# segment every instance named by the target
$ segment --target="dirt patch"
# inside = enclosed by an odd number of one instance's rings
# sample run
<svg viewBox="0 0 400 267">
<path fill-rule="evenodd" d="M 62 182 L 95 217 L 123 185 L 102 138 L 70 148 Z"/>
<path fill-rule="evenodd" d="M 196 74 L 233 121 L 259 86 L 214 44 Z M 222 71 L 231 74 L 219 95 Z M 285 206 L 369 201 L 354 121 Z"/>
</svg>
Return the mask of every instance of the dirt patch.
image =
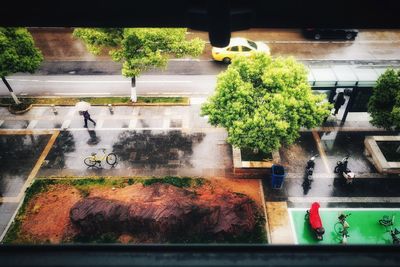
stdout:
<svg viewBox="0 0 400 267">
<path fill-rule="evenodd" d="M 145 180 L 146 186 L 139 182 L 132 184 L 122 180 L 116 183 L 112 181 L 99 182 L 73 181 L 60 180 L 51 182 L 42 192 L 31 198 L 26 205 L 25 212 L 17 216 L 20 220 L 18 230 L 8 242 L 15 243 L 68 243 L 72 242 L 147 243 L 184 242 L 182 243 L 225 242 L 264 242 L 265 238 L 262 231 L 264 221 L 261 206 L 261 199 L 258 180 L 232 180 L 226 179 L 204 180 L 191 179 L 189 185 L 179 186 Z"/>
<path fill-rule="evenodd" d="M 69 210 L 82 198 L 79 191 L 73 187 L 66 185 L 54 185 L 49 187 L 48 191 L 44 193 L 41 193 L 28 204 L 26 211 L 26 217 L 21 226 L 21 235 L 25 240 L 29 240 L 32 242 L 41 242 L 59 243 L 66 238 L 66 236 L 71 234 L 71 226 L 69 216 Z"/>
<path fill-rule="evenodd" d="M 217 178 L 219 179 L 212 180 L 211 183 L 214 184 L 219 187 L 222 187 L 233 192 L 244 194 L 251 198 L 260 208 L 263 207 L 262 200 L 260 184 L 260 180 L 256 179 L 235 179 Z"/>
</svg>

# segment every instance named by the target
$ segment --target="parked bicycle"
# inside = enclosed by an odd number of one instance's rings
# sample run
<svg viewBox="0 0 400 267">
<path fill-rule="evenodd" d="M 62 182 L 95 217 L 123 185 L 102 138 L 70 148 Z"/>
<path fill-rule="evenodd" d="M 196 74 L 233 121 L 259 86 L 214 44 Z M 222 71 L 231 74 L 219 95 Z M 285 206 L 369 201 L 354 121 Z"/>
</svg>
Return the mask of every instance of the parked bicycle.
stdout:
<svg viewBox="0 0 400 267">
<path fill-rule="evenodd" d="M 117 163 L 117 157 L 115 153 L 108 153 L 107 155 L 105 148 L 100 149 L 98 149 L 102 151 L 102 154 L 99 155 L 98 153 L 91 153 L 91 156 L 87 157 L 84 159 L 84 163 L 89 167 L 102 167 L 101 163 L 105 160 L 107 164 L 108 164 L 112 167 L 114 167 Z"/>
<path fill-rule="evenodd" d="M 392 240 L 392 243 L 398 245 L 400 244 L 400 238 L 396 235 L 400 234 L 400 231 L 395 228 L 393 230 L 394 221 L 395 217 L 393 214 L 392 216 L 384 215 L 381 220 L 377 221 L 382 225 L 385 226 L 386 232 L 389 232 L 391 236 Z"/>
<path fill-rule="evenodd" d="M 347 240 L 349 236 L 348 231 L 348 230 L 350 226 L 347 221 L 346 218 L 352 214 L 348 213 L 350 214 L 341 213 L 338 217 L 338 222 L 335 223 L 334 228 L 336 234 L 340 236 L 341 243 L 343 244 L 347 244 Z"/>
</svg>

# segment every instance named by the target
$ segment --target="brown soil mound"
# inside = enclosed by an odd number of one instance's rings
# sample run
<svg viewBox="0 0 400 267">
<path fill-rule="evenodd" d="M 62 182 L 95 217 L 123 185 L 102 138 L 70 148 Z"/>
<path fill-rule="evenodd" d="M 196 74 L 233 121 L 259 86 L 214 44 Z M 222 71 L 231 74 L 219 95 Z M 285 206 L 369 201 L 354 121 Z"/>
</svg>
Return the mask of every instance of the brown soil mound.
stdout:
<svg viewBox="0 0 400 267">
<path fill-rule="evenodd" d="M 81 198 L 79 191 L 70 186 L 64 185 L 54 185 L 56 186 L 51 186 L 47 192 L 39 194 L 34 200 L 30 202 L 27 208 L 26 217 L 21 226 L 21 236 L 23 236 L 25 240 L 29 240 L 33 242 L 44 242 L 59 243 L 65 239 L 66 235 L 69 235 L 70 226 L 69 211 Z"/>
<path fill-rule="evenodd" d="M 146 187 L 138 184 L 114 190 L 112 194 L 100 190 L 92 192 L 90 197 L 81 200 L 74 205 L 69 213 L 72 224 L 80 231 L 81 236 L 95 236 L 111 232 L 121 234 L 126 233 L 136 235 L 146 235 L 151 239 L 155 238 L 159 241 L 182 241 L 194 236 L 211 237 L 215 240 L 222 240 L 226 237 L 240 236 L 251 232 L 256 224 L 256 208 L 252 200 L 246 196 L 233 193 L 221 188 L 211 188 L 203 187 L 195 191 L 188 190 L 165 184 L 154 184 Z"/>
</svg>

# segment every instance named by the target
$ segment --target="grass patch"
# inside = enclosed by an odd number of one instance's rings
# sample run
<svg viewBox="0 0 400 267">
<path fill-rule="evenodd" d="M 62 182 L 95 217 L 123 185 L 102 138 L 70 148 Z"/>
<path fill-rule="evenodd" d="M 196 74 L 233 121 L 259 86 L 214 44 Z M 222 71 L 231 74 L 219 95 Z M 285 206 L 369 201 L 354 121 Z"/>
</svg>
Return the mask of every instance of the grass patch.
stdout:
<svg viewBox="0 0 400 267">
<path fill-rule="evenodd" d="M 193 187 L 197 187 L 202 185 L 205 183 L 205 179 L 201 178 L 193 179 L 194 178 L 185 177 L 181 177 L 168 176 L 161 178 L 157 178 L 145 179 L 140 181 L 144 186 L 148 186 L 157 183 L 161 183 L 168 184 L 181 188 Z"/>
<path fill-rule="evenodd" d="M 105 105 L 109 104 L 118 105 L 127 105 L 132 104 L 129 97 L 83 97 L 79 98 L 75 97 L 52 97 L 48 98 L 34 97 L 21 97 L 20 100 L 25 105 L 35 104 L 44 105 L 48 105 L 52 104 L 57 105 L 69 105 L 73 106 L 78 102 L 83 101 L 88 102 L 93 105 Z M 170 104 L 188 104 L 190 100 L 186 97 L 138 97 L 136 104 L 139 103 L 147 103 Z M 10 105 L 14 104 L 13 98 L 0 98 L 0 105 Z"/>
</svg>

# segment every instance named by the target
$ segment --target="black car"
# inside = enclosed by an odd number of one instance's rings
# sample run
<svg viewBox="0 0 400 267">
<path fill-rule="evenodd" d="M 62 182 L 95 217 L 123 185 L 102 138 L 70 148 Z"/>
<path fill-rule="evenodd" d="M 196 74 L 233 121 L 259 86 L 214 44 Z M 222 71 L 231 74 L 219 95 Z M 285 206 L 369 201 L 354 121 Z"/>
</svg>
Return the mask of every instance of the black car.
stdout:
<svg viewBox="0 0 400 267">
<path fill-rule="evenodd" d="M 303 29 L 303 33 L 307 38 L 311 38 L 316 40 L 325 39 L 342 39 L 351 40 L 355 38 L 358 34 L 358 30 L 356 29 L 333 29 L 313 28 L 306 28 L 308 29 Z"/>
</svg>

